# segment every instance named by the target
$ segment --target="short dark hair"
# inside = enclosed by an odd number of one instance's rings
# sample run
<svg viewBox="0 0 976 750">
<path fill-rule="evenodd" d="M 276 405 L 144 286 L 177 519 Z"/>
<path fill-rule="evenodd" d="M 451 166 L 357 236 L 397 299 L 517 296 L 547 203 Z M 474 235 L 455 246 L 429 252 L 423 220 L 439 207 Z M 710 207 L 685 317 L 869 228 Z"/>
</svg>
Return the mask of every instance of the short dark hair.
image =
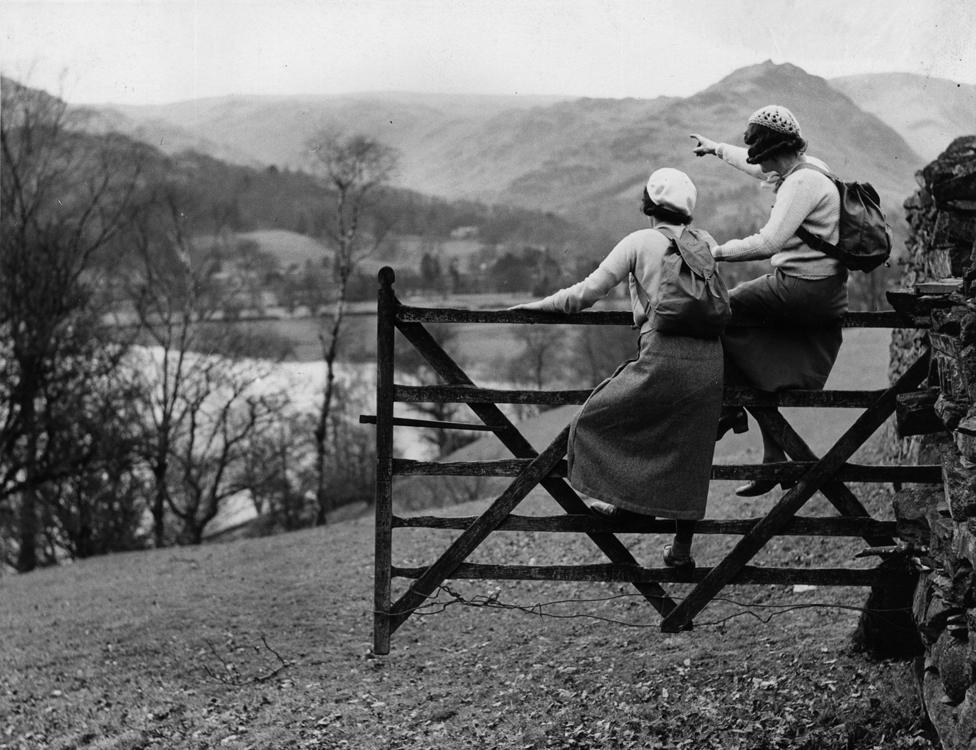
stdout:
<svg viewBox="0 0 976 750">
<path fill-rule="evenodd" d="M 747 160 L 748 164 L 759 164 L 764 160 L 782 153 L 792 153 L 799 155 L 805 152 L 807 147 L 806 141 L 798 135 L 789 134 L 774 130 L 758 123 L 749 123 L 744 134 L 744 142 L 748 147 Z"/>
<path fill-rule="evenodd" d="M 646 188 L 643 189 L 641 210 L 644 215 L 654 218 L 666 223 L 688 225 L 692 220 L 692 216 L 660 205 L 654 202 L 650 197 Z"/>
</svg>

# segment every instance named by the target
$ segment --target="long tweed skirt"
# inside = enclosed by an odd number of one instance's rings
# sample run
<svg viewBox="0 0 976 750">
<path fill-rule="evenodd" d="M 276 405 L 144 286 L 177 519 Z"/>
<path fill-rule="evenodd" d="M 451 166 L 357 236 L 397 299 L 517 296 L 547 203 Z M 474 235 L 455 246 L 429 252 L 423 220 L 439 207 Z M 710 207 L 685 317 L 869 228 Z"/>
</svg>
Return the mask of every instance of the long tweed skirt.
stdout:
<svg viewBox="0 0 976 750">
<path fill-rule="evenodd" d="M 766 391 L 775 391 L 794 388 L 815 390 L 823 387 L 836 358 L 842 341 L 841 318 L 847 309 L 846 274 L 815 280 L 793 277 L 777 271 L 734 287 L 729 294 L 733 315 L 761 321 L 768 327 L 729 327 L 723 337 L 725 355 L 730 366 L 726 372 L 726 383 L 731 384 L 747 384 Z"/>
<path fill-rule="evenodd" d="M 623 364 L 591 393 L 572 423 L 568 445 L 569 483 L 587 495 L 638 513 L 677 519 L 698 519 L 704 517 L 718 419 L 721 408 L 723 377 L 722 347 L 719 341 L 662 335 L 650 329 L 640 335 L 638 357 Z"/>
</svg>

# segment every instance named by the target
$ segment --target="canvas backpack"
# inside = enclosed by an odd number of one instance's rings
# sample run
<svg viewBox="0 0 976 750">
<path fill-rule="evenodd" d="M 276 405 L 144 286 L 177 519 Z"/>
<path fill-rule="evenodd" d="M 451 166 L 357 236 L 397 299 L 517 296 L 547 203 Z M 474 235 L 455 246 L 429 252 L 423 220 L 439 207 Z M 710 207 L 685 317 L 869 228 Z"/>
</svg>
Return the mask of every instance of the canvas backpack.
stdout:
<svg viewBox="0 0 976 750">
<path fill-rule="evenodd" d="M 891 232 L 880 205 L 880 198 L 875 188 L 868 183 L 843 182 L 827 171 L 813 164 L 803 162 L 796 168 L 808 168 L 819 172 L 829 178 L 837 188 L 840 198 L 839 236 L 836 246 L 817 236 L 800 226 L 795 233 L 808 245 L 839 261 L 848 269 L 868 272 L 888 261 L 891 251 L 892 241 Z"/>
<path fill-rule="evenodd" d="M 679 240 L 668 228 L 657 228 L 671 243 L 662 261 L 657 304 L 652 309 L 642 289 L 637 285 L 639 296 L 649 319 L 653 320 L 654 328 L 660 333 L 701 338 L 715 338 L 723 332 L 731 316 L 728 290 L 717 270 L 707 242 L 696 234 L 694 230 L 687 230 Z"/>
</svg>

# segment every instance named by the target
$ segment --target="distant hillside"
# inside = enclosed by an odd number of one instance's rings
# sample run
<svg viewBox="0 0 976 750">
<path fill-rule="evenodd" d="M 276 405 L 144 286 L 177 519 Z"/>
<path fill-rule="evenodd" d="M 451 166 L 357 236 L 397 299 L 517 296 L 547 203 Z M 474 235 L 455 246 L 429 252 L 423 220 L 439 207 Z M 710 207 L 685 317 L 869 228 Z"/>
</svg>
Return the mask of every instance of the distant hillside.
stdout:
<svg viewBox="0 0 976 750">
<path fill-rule="evenodd" d="M 699 219 L 724 224 L 726 231 L 739 232 L 749 227 L 728 224 L 744 214 L 743 203 L 754 206 L 751 224 L 764 215 L 770 196 L 757 192 L 756 183 L 714 159 L 698 159 L 692 155 L 689 133 L 698 132 L 732 143 L 739 143 L 749 113 L 767 103 L 781 103 L 791 108 L 800 120 L 812 154 L 823 157 L 840 175 L 873 181 L 892 210 L 896 210 L 914 186 L 913 174 L 923 162 L 894 130 L 873 115 L 863 112 L 822 78 L 809 75 L 795 66 L 766 63 L 739 70 L 703 91 L 685 99 L 655 100 L 641 104 L 628 100 L 584 100 L 511 115 L 508 132 L 495 123 L 496 140 L 531 130 L 539 134 L 535 143 L 536 159 L 525 159 L 520 174 L 513 174 L 505 190 L 516 200 L 538 207 L 568 212 L 592 205 L 599 216 L 624 221 L 632 212 L 644 177 L 650 168 L 668 164 L 686 170 L 700 187 Z M 561 140 L 560 128 L 596 117 L 608 125 L 602 128 L 583 124 L 584 136 Z"/>
<path fill-rule="evenodd" d="M 841 178 L 871 181 L 876 186 L 888 211 L 897 235 L 903 236 L 902 203 L 915 187 L 914 172 L 925 163 L 894 129 L 877 117 L 864 111 L 818 76 L 812 76 L 790 64 L 776 65 L 768 62 L 742 69 L 673 108 L 663 126 L 670 125 L 675 134 L 667 142 L 677 149 L 683 127 L 729 142 L 741 144 L 745 121 L 754 109 L 770 102 L 788 106 L 799 120 L 811 154 L 824 159 Z M 702 188 L 706 209 L 710 208 L 710 195 L 719 196 L 714 209 L 719 216 L 735 210 L 737 200 L 727 201 L 721 192 L 729 185 L 728 167 L 714 159 L 697 160 L 689 154 L 680 161 Z M 765 194 L 760 200 L 764 213 L 770 198 Z M 742 186 L 742 177 L 734 174 L 734 185 Z"/>
<path fill-rule="evenodd" d="M 210 248 L 214 231 L 235 233 L 239 244 L 221 249 L 220 253 L 260 251 L 262 264 L 273 260 L 279 271 L 304 271 L 311 267 L 328 267 L 329 252 L 321 241 L 335 211 L 335 195 L 323 181 L 306 172 L 234 163 L 215 157 L 208 151 L 227 149 L 223 144 L 189 135 L 175 126 L 162 127 L 179 137 L 187 148 L 167 154 L 140 125 L 119 136 L 115 124 L 133 123 L 113 111 L 68 106 L 65 137 L 95 153 L 114 152 L 119 160 L 139 160 L 147 196 L 157 189 L 177 202 L 186 232 L 205 238 L 200 249 Z M 556 213 L 511 206 L 495 206 L 473 200 L 447 200 L 392 186 L 383 190 L 384 214 L 392 226 L 381 249 L 361 267 L 368 275 L 385 263 L 401 268 L 403 282 L 418 275 L 418 267 L 425 254 L 434 258 L 443 275 L 472 273 L 470 266 L 494 268 L 496 250 L 505 266 L 507 254 L 561 259 L 560 271 L 572 276 L 579 266 L 588 269 L 591 252 L 607 247 L 613 240 L 595 228 Z M 4 98 L 23 95 L 44 109 L 62 107 L 64 103 L 43 91 L 30 89 L 7 77 L 1 79 Z M 129 260 L 124 242 L 117 247 L 122 254 L 103 259 L 113 272 L 125 267 Z M 525 276 L 520 280 L 530 285 L 539 280 Z M 551 284 L 558 273 L 547 273 Z M 258 262 L 248 255 L 248 263 Z"/>
<path fill-rule="evenodd" d="M 152 107 L 114 107 L 137 128 L 165 122 L 197 139 L 197 147 L 289 167 L 304 167 L 303 144 L 316 125 L 328 121 L 374 134 L 402 151 L 402 167 L 396 182 L 400 187 L 446 198 L 501 203 L 552 212 L 617 236 L 641 221 L 635 210 L 641 183 L 651 168 L 667 164 L 687 170 L 701 187 L 700 222 L 721 238 L 755 229 L 767 210 L 769 194 L 759 194 L 755 183 L 712 159 L 695 159 L 688 134 L 694 131 L 738 143 L 749 112 L 772 101 L 789 106 L 801 120 L 812 153 L 822 157 L 842 175 L 872 181 L 880 190 L 899 234 L 901 204 L 914 187 L 913 174 L 924 162 L 894 129 L 821 79 L 792 65 L 765 63 L 738 70 L 716 84 L 688 98 L 626 99 L 576 99 L 396 94 L 371 94 L 325 97 L 228 97 Z"/>
<path fill-rule="evenodd" d="M 905 73 L 888 73 L 842 77 L 830 80 L 830 84 L 851 98 L 860 108 L 877 116 L 893 127 L 926 162 L 934 159 L 958 136 L 976 134 L 976 86 L 956 83 L 948 80 Z"/>
<path fill-rule="evenodd" d="M 551 105 L 566 98 L 554 96 L 496 96 L 390 93 L 306 96 L 238 96 L 203 99 L 164 105 L 140 106 L 106 105 L 98 109 L 113 113 L 118 128 L 133 134 L 158 131 L 164 137 L 158 147 L 171 153 L 183 142 L 198 150 L 236 163 L 274 165 L 280 168 L 298 169 L 307 168 L 308 160 L 304 152 L 307 138 L 321 125 L 329 124 L 368 133 L 399 149 L 404 155 L 404 185 L 426 192 L 421 184 L 410 176 L 421 160 L 426 148 L 435 148 L 448 132 L 452 138 L 465 133 L 468 127 L 508 110 Z M 213 148 L 224 149 L 222 154 L 214 153 Z"/>
<path fill-rule="evenodd" d="M 75 107 L 71 110 L 85 120 L 87 129 L 94 134 L 118 132 L 151 145 L 168 155 L 174 155 L 187 151 L 195 151 L 227 162 L 255 167 L 265 166 L 261 160 L 221 140 L 215 140 L 196 134 L 191 130 L 161 117 L 131 118 L 115 107 Z"/>
</svg>

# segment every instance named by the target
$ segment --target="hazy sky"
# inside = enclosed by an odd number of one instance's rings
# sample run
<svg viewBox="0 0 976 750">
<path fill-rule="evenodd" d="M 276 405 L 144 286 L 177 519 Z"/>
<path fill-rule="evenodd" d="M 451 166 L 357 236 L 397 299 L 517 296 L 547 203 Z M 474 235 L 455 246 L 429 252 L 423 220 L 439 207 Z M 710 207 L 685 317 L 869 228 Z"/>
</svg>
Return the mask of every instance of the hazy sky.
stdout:
<svg viewBox="0 0 976 750">
<path fill-rule="evenodd" d="M 976 85 L 976 0 L 362 0 L 0 0 L 0 66 L 4 73 L 77 103 L 159 103 L 228 94 L 338 93 L 371 90 L 572 95 L 604 97 L 690 95 L 739 67 L 768 60 L 795 63 L 810 73 L 827 77 L 867 72 L 908 71 Z"/>
</svg>

